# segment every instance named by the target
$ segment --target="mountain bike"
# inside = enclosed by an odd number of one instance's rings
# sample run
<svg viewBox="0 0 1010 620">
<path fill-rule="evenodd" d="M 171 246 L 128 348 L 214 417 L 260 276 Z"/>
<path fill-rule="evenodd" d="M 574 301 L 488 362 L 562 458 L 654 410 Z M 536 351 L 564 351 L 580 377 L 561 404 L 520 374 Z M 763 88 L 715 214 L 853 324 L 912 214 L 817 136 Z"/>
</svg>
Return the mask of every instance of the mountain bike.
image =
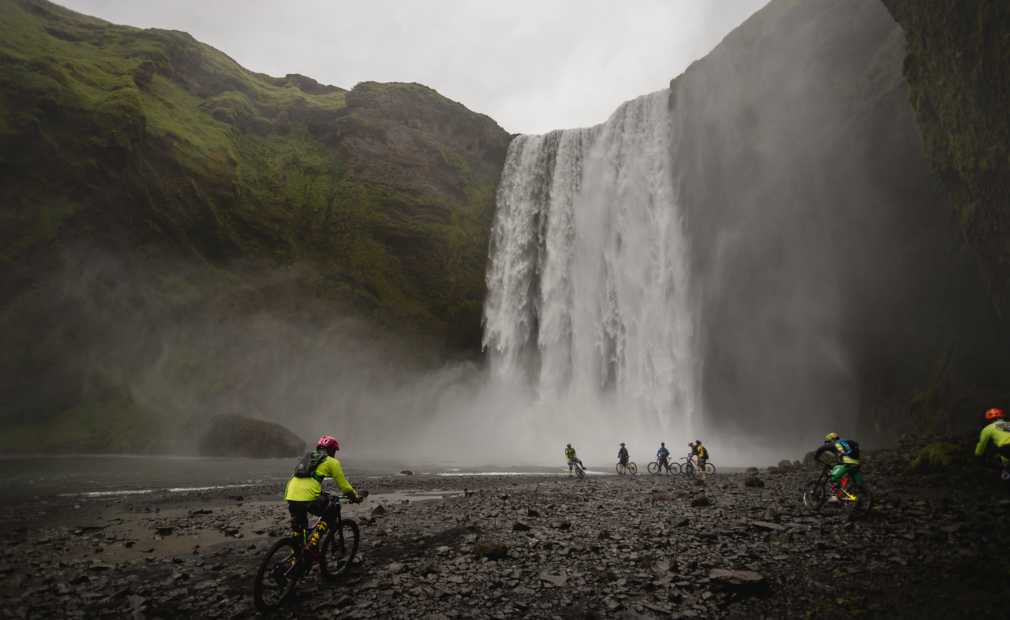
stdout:
<svg viewBox="0 0 1010 620">
<path fill-rule="evenodd" d="M 616 470 L 618 475 L 624 475 L 628 474 L 633 475 L 637 475 L 638 471 L 638 468 L 636 463 L 629 461 L 625 465 L 625 463 L 618 462 L 616 466 Z"/>
<path fill-rule="evenodd" d="M 872 494 L 868 486 L 863 480 L 859 468 L 843 476 L 841 485 L 834 484 L 830 479 L 830 475 L 833 465 L 824 464 L 820 476 L 806 484 L 803 494 L 803 504 L 812 512 L 820 514 L 828 503 L 836 503 L 848 512 L 849 520 L 856 520 L 863 517 L 871 510 L 873 501 Z"/>
<path fill-rule="evenodd" d="M 680 470 L 678 465 L 667 460 L 664 464 L 657 460 L 650 463 L 647 467 L 649 473 L 654 475 L 662 473 L 665 469 L 665 473 L 674 474 L 679 473 Z"/>
<path fill-rule="evenodd" d="M 271 546 L 257 572 L 254 584 L 254 600 L 256 608 L 262 612 L 280 607 L 291 595 L 298 581 L 309 573 L 314 564 L 319 564 L 321 574 L 328 579 L 334 579 L 347 571 L 357 552 L 360 538 L 358 525 L 353 520 L 341 518 L 340 504 L 353 501 L 325 491 L 335 509 L 335 516 L 329 526 L 321 515 L 309 531 L 308 541 L 303 541 L 291 536 L 280 539 Z M 359 501 L 368 495 L 367 491 L 359 494 Z"/>
<path fill-rule="evenodd" d="M 680 472 L 688 476 L 692 477 L 696 474 L 698 469 L 693 460 L 692 457 L 682 457 L 678 465 Z M 715 474 L 716 468 L 711 462 L 707 461 L 705 462 L 704 469 L 705 474 Z"/>
</svg>

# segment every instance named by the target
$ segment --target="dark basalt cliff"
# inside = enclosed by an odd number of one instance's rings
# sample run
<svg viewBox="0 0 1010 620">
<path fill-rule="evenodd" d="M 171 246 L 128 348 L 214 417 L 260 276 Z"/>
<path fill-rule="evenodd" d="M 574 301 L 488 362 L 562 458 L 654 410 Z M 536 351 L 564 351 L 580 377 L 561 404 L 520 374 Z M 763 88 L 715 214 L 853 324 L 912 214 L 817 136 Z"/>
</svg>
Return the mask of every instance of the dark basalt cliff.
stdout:
<svg viewBox="0 0 1010 620">
<path fill-rule="evenodd" d="M 63 9 L 44 0 L 13 0 L 0 3 L 0 284 L 4 291 L 0 305 L 0 387 L 7 448 L 16 448 L 40 421 L 63 430 L 42 435 L 81 449 L 147 449 L 133 440 L 145 424 L 164 419 L 165 398 L 141 397 L 139 385 L 186 386 L 193 409 L 250 410 L 246 402 L 267 377 L 292 386 L 291 371 L 320 348 L 345 356 L 332 324 L 341 317 L 367 317 L 367 327 L 398 341 L 420 343 L 435 356 L 476 354 L 479 349 L 485 263 L 494 194 L 510 136 L 493 121 L 419 84 L 362 83 L 349 91 L 297 75 L 276 78 L 247 71 L 225 55 L 181 32 L 118 26 Z M 254 407 L 266 417 L 286 417 L 275 408 L 293 394 Z M 120 432 L 111 437 L 99 431 L 114 421 Z"/>
<path fill-rule="evenodd" d="M 1010 3 L 997 0 L 939 0 L 924 2 L 905 0 L 882 0 L 904 31 L 908 45 L 904 73 L 929 159 L 951 196 L 961 230 L 977 256 L 996 310 L 1004 321 L 1003 342 L 1010 338 L 1010 159 Z"/>
<path fill-rule="evenodd" d="M 906 41 L 880 1 L 775 0 L 734 31 L 712 52 L 671 83 L 678 167 L 694 258 L 704 360 L 704 400 L 720 426 L 760 434 L 776 427 L 833 428 L 840 424 L 865 436 L 909 424 L 932 424 L 953 414 L 974 423 L 983 405 L 1007 394 L 1006 354 L 999 351 L 996 320 L 943 192 L 927 161 L 902 72 Z"/>
</svg>

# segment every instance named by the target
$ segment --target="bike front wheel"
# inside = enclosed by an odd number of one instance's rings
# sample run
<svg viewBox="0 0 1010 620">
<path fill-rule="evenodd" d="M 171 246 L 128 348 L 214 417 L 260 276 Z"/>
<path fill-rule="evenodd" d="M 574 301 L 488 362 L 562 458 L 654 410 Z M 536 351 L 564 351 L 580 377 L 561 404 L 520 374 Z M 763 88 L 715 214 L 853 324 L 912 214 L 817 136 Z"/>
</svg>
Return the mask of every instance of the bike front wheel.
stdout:
<svg viewBox="0 0 1010 620">
<path fill-rule="evenodd" d="M 577 478 L 582 479 L 583 479 L 585 475 L 584 471 L 582 467 L 576 466 L 575 471 Z"/>
<path fill-rule="evenodd" d="M 261 611 L 266 611 L 278 608 L 290 595 L 300 577 L 301 547 L 293 538 L 285 538 L 278 541 L 270 548 L 257 573 L 254 584 L 254 600 L 256 608 Z"/>
<path fill-rule="evenodd" d="M 804 489 L 802 498 L 804 506 L 810 511 L 814 513 L 819 513 L 826 502 L 828 496 L 827 485 L 819 480 L 809 482 Z"/>
<path fill-rule="evenodd" d="M 650 474 L 658 474 L 660 471 L 660 465 L 656 462 L 652 462 L 648 464 L 647 469 Z"/>
<path fill-rule="evenodd" d="M 627 473 L 628 467 L 622 463 L 618 463 L 616 466 L 616 471 L 618 475 L 624 475 Z"/>
<path fill-rule="evenodd" d="M 633 462 L 629 462 L 627 466 L 627 468 L 628 472 L 632 475 L 637 475 L 638 471 L 638 469 L 637 465 Z"/>
<path fill-rule="evenodd" d="M 716 470 L 716 467 L 711 463 L 706 463 L 704 467 L 704 470 L 706 474 L 715 474 Z"/>
<path fill-rule="evenodd" d="M 339 527 L 329 531 L 322 544 L 321 555 L 319 562 L 322 575 L 327 578 L 332 579 L 337 577 L 346 572 L 350 566 L 358 550 L 360 538 L 359 527 L 353 520 L 345 519 L 340 522 Z"/>
</svg>

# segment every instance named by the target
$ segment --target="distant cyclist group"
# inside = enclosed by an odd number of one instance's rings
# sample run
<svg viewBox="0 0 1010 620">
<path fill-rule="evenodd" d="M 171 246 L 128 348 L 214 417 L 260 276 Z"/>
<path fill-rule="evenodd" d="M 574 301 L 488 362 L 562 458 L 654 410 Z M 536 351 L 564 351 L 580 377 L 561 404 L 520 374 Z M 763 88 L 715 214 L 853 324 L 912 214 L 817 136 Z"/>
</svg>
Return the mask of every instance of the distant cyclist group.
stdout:
<svg viewBox="0 0 1010 620">
<path fill-rule="evenodd" d="M 660 473 L 664 471 L 671 473 L 676 469 L 691 473 L 696 472 L 704 477 L 705 472 L 714 473 L 714 468 L 709 461 L 710 455 L 708 450 L 702 443 L 700 439 L 688 444 L 690 450 L 683 464 L 675 464 L 670 462 L 670 452 L 663 441 L 657 451 L 655 461 L 649 464 L 649 471 L 653 473 Z M 617 473 L 637 473 L 637 465 L 630 461 L 630 455 L 626 443 L 621 442 L 617 455 Z M 565 448 L 564 454 L 569 470 L 569 476 L 575 474 L 582 478 L 582 472 L 585 468 L 583 463 L 578 457 L 575 449 L 570 442 Z"/>
</svg>

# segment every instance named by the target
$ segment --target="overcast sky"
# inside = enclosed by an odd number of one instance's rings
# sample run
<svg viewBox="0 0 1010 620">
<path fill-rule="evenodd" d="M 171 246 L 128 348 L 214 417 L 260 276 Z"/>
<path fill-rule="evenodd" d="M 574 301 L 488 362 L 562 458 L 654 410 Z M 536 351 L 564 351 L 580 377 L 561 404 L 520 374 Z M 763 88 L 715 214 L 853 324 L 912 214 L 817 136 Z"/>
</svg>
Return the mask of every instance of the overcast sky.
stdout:
<svg viewBox="0 0 1010 620">
<path fill-rule="evenodd" d="M 768 1 L 758 0 L 513 0 L 507 2 L 475 0 L 285 0 L 56 0 L 70 8 L 117 23 L 182 30 L 219 49 L 249 69 L 274 75 L 300 73 L 347 89 L 365 80 L 421 82 L 479 112 L 488 114 L 510 132 L 541 133 L 552 129 L 591 125 L 604 121 L 622 101 L 663 88 L 692 62 L 709 52 L 725 35 Z"/>
</svg>

